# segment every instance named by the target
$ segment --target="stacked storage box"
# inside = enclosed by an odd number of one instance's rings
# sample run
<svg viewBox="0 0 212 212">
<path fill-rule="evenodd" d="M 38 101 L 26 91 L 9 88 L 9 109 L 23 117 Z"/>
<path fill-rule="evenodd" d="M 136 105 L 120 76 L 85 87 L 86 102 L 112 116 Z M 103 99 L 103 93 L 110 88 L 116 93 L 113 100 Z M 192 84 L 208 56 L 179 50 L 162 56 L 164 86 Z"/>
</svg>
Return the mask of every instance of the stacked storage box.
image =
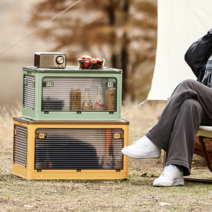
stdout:
<svg viewBox="0 0 212 212">
<path fill-rule="evenodd" d="M 22 117 L 14 117 L 13 173 L 14 174 L 29 179 L 123 179 L 128 177 L 128 158 L 121 154 L 121 149 L 128 144 L 129 136 L 129 122 L 121 119 L 121 102 L 122 70 L 109 68 L 105 68 L 100 70 L 80 69 L 76 66 L 69 66 L 64 69 L 49 69 L 38 68 L 34 67 L 23 67 L 23 102 Z"/>
</svg>

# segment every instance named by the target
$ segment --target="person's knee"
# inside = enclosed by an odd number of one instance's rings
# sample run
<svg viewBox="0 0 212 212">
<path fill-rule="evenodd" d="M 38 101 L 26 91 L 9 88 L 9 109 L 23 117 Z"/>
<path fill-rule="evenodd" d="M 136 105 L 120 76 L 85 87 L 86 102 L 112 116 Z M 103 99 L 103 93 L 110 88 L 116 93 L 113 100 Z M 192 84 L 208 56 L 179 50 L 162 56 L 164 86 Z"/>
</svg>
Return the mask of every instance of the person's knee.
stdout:
<svg viewBox="0 0 212 212">
<path fill-rule="evenodd" d="M 200 87 L 198 87 L 200 83 L 192 79 L 187 79 L 183 81 L 179 84 L 179 85 L 177 89 L 177 92 L 181 94 L 183 94 L 183 93 L 189 98 L 196 99 L 197 97 L 197 92 L 196 90 Z"/>
<path fill-rule="evenodd" d="M 190 85 L 194 85 L 192 84 L 196 83 L 196 81 L 192 79 L 187 79 L 183 81 L 179 84 L 182 86 L 186 86 L 186 87 Z"/>
<path fill-rule="evenodd" d="M 187 80 L 182 81 L 177 87 L 173 93 L 173 95 L 171 96 L 175 97 L 177 96 L 184 99 L 197 99 L 197 95 L 196 88 L 197 85 L 194 84 L 199 82 L 195 82 L 197 81 L 191 79 L 187 79 Z"/>
</svg>

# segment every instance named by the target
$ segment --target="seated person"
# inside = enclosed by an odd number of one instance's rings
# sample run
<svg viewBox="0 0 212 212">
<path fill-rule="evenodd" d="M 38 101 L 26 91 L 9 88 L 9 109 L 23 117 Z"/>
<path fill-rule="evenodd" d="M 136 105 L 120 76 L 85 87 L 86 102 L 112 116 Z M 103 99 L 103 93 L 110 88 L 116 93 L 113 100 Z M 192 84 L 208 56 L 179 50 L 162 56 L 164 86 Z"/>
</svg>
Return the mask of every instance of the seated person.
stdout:
<svg viewBox="0 0 212 212">
<path fill-rule="evenodd" d="M 154 180 L 153 186 L 171 186 L 184 185 L 184 181 L 183 176 L 188 176 L 191 172 L 191 166 L 194 149 L 194 138 L 200 125 L 205 125 L 212 126 L 212 89 L 204 84 L 206 83 L 204 72 L 206 72 L 208 67 L 212 63 L 209 57 L 212 53 L 212 29 L 208 33 L 190 47 L 186 53 L 185 57 L 186 61 L 190 66 L 195 74 L 198 78 L 198 81 L 189 79 L 182 82 L 176 87 L 169 100 L 157 124 L 144 136 L 129 146 L 123 148 L 122 153 L 130 157 L 137 158 L 159 158 L 161 153 L 161 148 L 165 151 L 169 151 L 168 157 L 163 172 L 160 177 Z"/>
</svg>

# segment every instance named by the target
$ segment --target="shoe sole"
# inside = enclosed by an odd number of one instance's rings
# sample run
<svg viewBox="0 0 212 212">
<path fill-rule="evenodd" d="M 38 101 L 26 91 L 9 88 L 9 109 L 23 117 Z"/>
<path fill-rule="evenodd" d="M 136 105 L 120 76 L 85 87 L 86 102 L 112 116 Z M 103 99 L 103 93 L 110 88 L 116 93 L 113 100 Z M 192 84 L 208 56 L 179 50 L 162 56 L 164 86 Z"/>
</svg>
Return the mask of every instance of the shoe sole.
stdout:
<svg viewBox="0 0 212 212">
<path fill-rule="evenodd" d="M 121 153 L 122 151 L 122 155 L 123 154 L 129 157 L 140 159 L 145 159 L 150 158 L 155 159 L 160 158 L 161 154 L 159 152 L 158 154 L 150 153 L 147 155 L 135 155 L 131 153 L 127 152 L 122 149 Z"/>
<path fill-rule="evenodd" d="M 155 180 L 153 183 L 153 186 L 158 187 L 164 187 L 179 186 L 184 186 L 184 179 L 178 179 L 180 178 L 176 179 L 175 181 L 161 181 L 157 180 L 159 181 Z"/>
</svg>

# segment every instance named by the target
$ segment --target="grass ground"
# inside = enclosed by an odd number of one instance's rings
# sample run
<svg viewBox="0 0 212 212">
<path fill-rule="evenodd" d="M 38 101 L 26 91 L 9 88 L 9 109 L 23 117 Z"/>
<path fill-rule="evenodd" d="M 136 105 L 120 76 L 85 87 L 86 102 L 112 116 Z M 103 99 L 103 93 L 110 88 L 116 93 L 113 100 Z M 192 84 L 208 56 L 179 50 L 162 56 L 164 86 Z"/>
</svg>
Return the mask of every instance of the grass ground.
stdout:
<svg viewBox="0 0 212 212">
<path fill-rule="evenodd" d="M 108 181 L 104 180 L 82 181 L 60 180 L 50 181 L 46 180 L 42 181 L 27 180 L 11 175 L 12 165 L 12 116 L 21 115 L 20 106 L 14 109 L 0 108 L 0 202 L 0 211 L 22 211 L 78 211 L 158 211 L 212 211 L 212 185 L 186 182 L 185 187 L 156 188 L 152 186 L 152 181 L 162 173 L 162 165 L 158 159 L 139 160 L 133 159 L 129 160 L 129 180 L 116 180 Z M 165 103 L 150 103 L 145 104 L 142 108 L 132 111 L 122 117 L 130 121 L 130 143 L 139 138 L 157 121 L 157 116 L 160 115 Z M 204 177 L 211 178 L 212 174 L 208 171 L 202 158 L 194 156 L 192 167 L 192 175 L 196 177 Z M 123 112 L 131 108 L 135 104 L 126 104 L 123 108 Z"/>
</svg>

